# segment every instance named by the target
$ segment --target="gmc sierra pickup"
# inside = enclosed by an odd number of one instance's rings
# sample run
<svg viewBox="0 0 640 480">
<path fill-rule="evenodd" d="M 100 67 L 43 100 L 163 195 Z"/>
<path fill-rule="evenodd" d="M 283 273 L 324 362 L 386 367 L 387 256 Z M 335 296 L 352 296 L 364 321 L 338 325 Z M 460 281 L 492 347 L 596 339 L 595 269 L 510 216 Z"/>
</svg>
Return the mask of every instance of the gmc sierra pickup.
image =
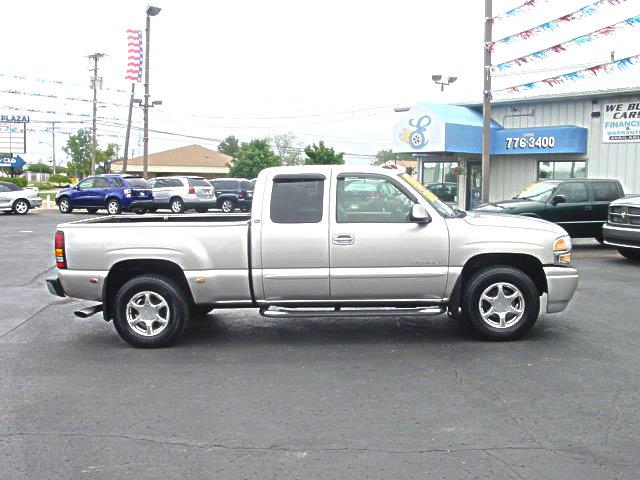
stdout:
<svg viewBox="0 0 640 480">
<path fill-rule="evenodd" d="M 251 216 L 230 214 L 111 216 L 60 224 L 54 238 L 58 277 L 46 280 L 52 294 L 101 302 L 74 313 L 81 318 L 103 311 L 104 320 L 112 320 L 121 338 L 137 347 L 164 347 L 179 338 L 191 316 L 215 308 L 256 307 L 264 317 L 408 316 L 417 317 L 447 313 L 462 319 L 476 332 L 488 339 L 508 340 L 523 336 L 534 324 L 540 314 L 564 311 L 578 286 L 578 271 L 571 266 L 571 240 L 563 228 L 543 220 L 509 215 L 460 212 L 449 207 L 409 175 L 384 168 L 343 166 L 269 167 L 257 177 Z"/>
</svg>

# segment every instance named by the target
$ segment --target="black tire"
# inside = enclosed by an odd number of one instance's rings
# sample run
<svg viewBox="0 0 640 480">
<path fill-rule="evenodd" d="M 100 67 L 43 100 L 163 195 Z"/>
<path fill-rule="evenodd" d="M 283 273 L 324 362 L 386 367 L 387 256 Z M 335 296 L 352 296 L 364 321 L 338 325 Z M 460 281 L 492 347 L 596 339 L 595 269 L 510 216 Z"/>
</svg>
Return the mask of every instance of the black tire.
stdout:
<svg viewBox="0 0 640 480">
<path fill-rule="evenodd" d="M 13 204 L 12 208 L 12 212 L 18 215 L 23 215 L 27 214 L 30 208 L 30 205 L 28 201 L 24 199 L 17 199 Z"/>
<path fill-rule="evenodd" d="M 155 213 L 157 210 L 157 208 L 153 207 L 155 208 L 149 208 L 148 211 L 150 213 Z"/>
<path fill-rule="evenodd" d="M 604 244 L 604 237 L 602 233 L 599 233 L 595 235 L 594 238 L 598 243 L 603 244 Z"/>
<path fill-rule="evenodd" d="M 212 311 L 213 307 L 210 305 L 192 305 L 191 308 L 191 312 L 193 317 L 203 317 L 207 315 Z"/>
<path fill-rule="evenodd" d="M 89 214 L 95 214 L 98 210 L 98 208 L 88 208 L 86 209 Z"/>
<path fill-rule="evenodd" d="M 220 202 L 220 209 L 225 213 L 232 213 L 235 208 L 235 202 L 231 199 L 225 199 Z"/>
<path fill-rule="evenodd" d="M 620 248 L 618 248 L 619 253 L 626 258 L 630 260 L 640 260 L 640 249 Z"/>
<path fill-rule="evenodd" d="M 183 332 L 189 320 L 189 302 L 183 290 L 169 278 L 158 275 L 141 275 L 128 281 L 118 290 L 114 302 L 114 325 L 119 336 L 126 342 L 133 346 L 141 348 L 157 348 L 166 347 L 178 339 Z M 153 299 L 151 303 L 159 304 L 158 299 L 164 300 L 167 305 L 158 311 L 163 315 L 167 315 L 168 321 L 162 330 L 161 325 L 156 322 L 158 333 L 154 334 L 152 326 L 150 335 L 143 334 L 135 329 L 148 331 L 143 320 L 136 324 L 132 325 L 127 321 L 127 312 L 129 308 L 129 302 L 139 295 L 144 295 L 143 292 L 151 292 Z M 135 314 L 136 310 L 133 306 L 129 313 Z M 138 318 L 142 315 L 138 311 Z"/>
<path fill-rule="evenodd" d="M 171 199 L 170 204 L 170 208 L 171 212 L 175 214 L 179 214 L 184 212 L 184 203 L 182 199 L 178 197 L 175 197 Z"/>
<path fill-rule="evenodd" d="M 485 339 L 506 341 L 519 338 L 528 332 L 534 325 L 537 320 L 540 306 L 538 289 L 533 281 L 527 274 L 520 270 L 509 266 L 498 266 L 487 267 L 475 273 L 465 285 L 462 299 L 463 317 L 468 326 Z M 488 309 L 488 301 L 480 303 L 481 296 L 486 292 L 491 297 L 498 296 L 497 285 L 502 283 L 503 301 L 509 304 L 523 310 L 519 319 L 516 313 L 505 313 L 505 323 L 502 327 L 496 324 L 501 323 L 497 314 L 489 315 L 486 321 L 482 317 L 481 308 Z M 513 286 L 521 295 L 510 301 L 504 298 L 504 294 L 509 295 L 514 294 Z M 513 321 L 513 325 L 508 325 Z"/>
<path fill-rule="evenodd" d="M 135 213 L 139 215 L 145 214 L 147 210 L 145 209 L 138 209 L 134 210 L 134 212 Z"/>
<path fill-rule="evenodd" d="M 117 215 L 121 213 L 122 212 L 122 208 L 120 203 L 118 199 L 114 198 L 111 198 L 107 200 L 106 205 L 107 213 L 110 215 Z"/>
<path fill-rule="evenodd" d="M 197 208 L 195 209 L 197 213 L 207 213 L 208 211 L 208 209 L 206 208 Z"/>
<path fill-rule="evenodd" d="M 58 206 L 60 213 L 65 214 L 67 214 L 72 213 L 73 209 L 71 201 L 68 197 L 62 197 L 58 199 Z"/>
</svg>

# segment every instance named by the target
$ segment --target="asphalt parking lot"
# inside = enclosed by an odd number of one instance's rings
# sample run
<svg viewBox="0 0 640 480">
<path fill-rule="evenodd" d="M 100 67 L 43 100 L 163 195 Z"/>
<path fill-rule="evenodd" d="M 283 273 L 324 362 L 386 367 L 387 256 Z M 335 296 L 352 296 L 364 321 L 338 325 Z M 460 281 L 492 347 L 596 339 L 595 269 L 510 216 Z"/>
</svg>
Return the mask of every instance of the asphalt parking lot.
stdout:
<svg viewBox="0 0 640 480">
<path fill-rule="evenodd" d="M 176 347 L 162 350 L 136 350 L 121 341 L 110 324 L 97 317 L 78 320 L 71 313 L 85 302 L 49 296 L 43 280 L 53 273 L 52 241 L 56 223 L 88 217 L 40 210 L 24 216 L 0 215 L 0 379 L 0 478 L 85 479 L 135 478 L 140 479 L 243 479 L 247 478 L 424 479 L 634 479 L 640 477 L 640 296 L 638 292 L 640 265 L 624 260 L 617 252 L 588 241 L 577 241 L 575 262 L 581 273 L 580 286 L 567 312 L 544 317 L 524 340 L 508 343 L 485 342 L 470 337 L 445 316 L 419 322 L 401 319 L 266 320 L 252 310 L 216 311 L 195 323 Z"/>
</svg>

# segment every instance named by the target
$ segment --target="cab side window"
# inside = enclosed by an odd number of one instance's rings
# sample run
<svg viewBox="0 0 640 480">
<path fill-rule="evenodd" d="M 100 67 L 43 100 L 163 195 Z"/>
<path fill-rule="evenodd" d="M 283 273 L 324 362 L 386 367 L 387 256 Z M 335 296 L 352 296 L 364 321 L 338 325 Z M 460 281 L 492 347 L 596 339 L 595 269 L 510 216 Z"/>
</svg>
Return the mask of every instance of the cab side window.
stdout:
<svg viewBox="0 0 640 480">
<path fill-rule="evenodd" d="M 390 181 L 383 178 L 364 176 L 344 176 L 337 179 L 336 219 L 338 223 L 403 223 L 410 222 L 409 214 L 414 201 Z"/>
<path fill-rule="evenodd" d="M 270 216 L 273 223 L 318 223 L 322 221 L 323 213 L 324 179 L 314 178 L 300 178 L 298 179 L 286 178 L 279 179 L 275 177 L 273 184 L 271 197 Z"/>
<path fill-rule="evenodd" d="M 564 195 L 566 198 L 566 203 L 583 203 L 588 201 L 589 197 L 587 189 L 585 183 L 581 182 L 570 182 L 562 185 L 558 190 L 556 194 L 559 195 Z"/>
</svg>

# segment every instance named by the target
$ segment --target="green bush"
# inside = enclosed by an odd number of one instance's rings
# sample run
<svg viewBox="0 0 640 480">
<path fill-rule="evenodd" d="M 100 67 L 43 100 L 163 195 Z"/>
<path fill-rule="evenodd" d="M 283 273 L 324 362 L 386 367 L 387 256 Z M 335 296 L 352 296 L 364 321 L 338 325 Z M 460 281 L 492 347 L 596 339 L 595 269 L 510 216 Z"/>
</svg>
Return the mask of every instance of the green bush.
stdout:
<svg viewBox="0 0 640 480">
<path fill-rule="evenodd" d="M 53 169 L 51 166 L 44 164 L 38 163 L 40 164 L 31 164 L 26 167 L 26 170 L 31 172 L 40 173 L 49 173 L 49 174 L 53 173 Z"/>
<path fill-rule="evenodd" d="M 38 188 L 40 190 L 52 190 L 58 188 L 53 183 L 47 182 L 31 182 L 30 185 L 31 186 Z"/>
<path fill-rule="evenodd" d="M 61 185 L 69 185 L 70 181 L 70 180 L 67 176 L 58 174 L 57 174 L 50 175 L 49 180 L 50 184 Z"/>
<path fill-rule="evenodd" d="M 21 187 L 26 187 L 28 182 L 26 178 L 22 177 L 0 177 L 0 180 L 13 183 Z"/>
</svg>

